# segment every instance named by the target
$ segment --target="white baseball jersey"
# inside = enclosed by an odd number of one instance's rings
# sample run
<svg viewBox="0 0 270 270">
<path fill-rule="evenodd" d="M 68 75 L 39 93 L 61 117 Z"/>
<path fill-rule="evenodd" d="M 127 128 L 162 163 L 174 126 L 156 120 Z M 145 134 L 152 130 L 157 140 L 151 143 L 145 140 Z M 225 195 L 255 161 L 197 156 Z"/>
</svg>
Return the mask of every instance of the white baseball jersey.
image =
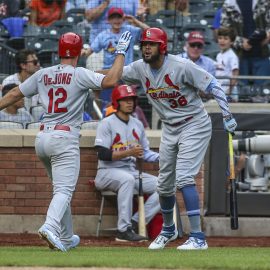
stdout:
<svg viewBox="0 0 270 270">
<path fill-rule="evenodd" d="M 136 61 L 129 65 L 124 67 L 122 79 L 128 83 L 134 83 L 141 82 L 147 97 L 158 113 L 162 121 L 171 124 L 177 123 L 187 118 L 201 113 L 206 114 L 203 103 L 199 95 L 199 90 L 207 91 L 206 90 L 213 78 L 213 76 L 191 61 L 183 58 L 169 54 L 165 59 L 164 63 L 159 70 L 151 70 L 150 65 L 141 60 Z"/>
<path fill-rule="evenodd" d="M 70 65 L 62 65 L 58 65 L 39 70 L 19 86 L 20 90 L 26 97 L 30 97 L 36 94 L 39 94 L 41 103 L 45 111 L 42 121 L 44 123 L 59 124 L 66 124 L 78 128 L 81 124 L 83 120 L 84 103 L 87 97 L 89 87 L 90 89 L 100 89 L 102 81 L 105 76 L 102 74 L 95 73 L 87 69 L 80 67 L 75 68 Z"/>
<path fill-rule="evenodd" d="M 132 116 L 130 116 L 129 121 L 126 123 L 118 118 L 116 114 L 112 114 L 101 121 L 98 126 L 95 142 L 95 146 L 102 146 L 107 148 L 113 151 L 121 151 L 129 149 L 135 145 L 139 144 L 143 147 L 144 151 L 144 160 L 151 162 L 159 161 L 159 154 L 150 150 L 149 147 L 149 143 L 145 134 L 143 124 L 139 120 Z M 127 157 L 120 160 L 112 161 L 108 161 L 98 160 L 98 168 L 108 168 L 112 167 L 114 168 L 131 167 L 136 168 L 136 157 Z"/>
<path fill-rule="evenodd" d="M 218 53 L 216 57 L 217 66 L 216 67 L 216 76 L 226 76 L 230 77 L 234 74 L 232 74 L 233 70 L 239 69 L 239 60 L 237 56 L 232 49 L 226 50 L 228 51 Z M 230 85 L 230 79 L 219 79 L 219 81 L 225 92 L 227 94 L 229 93 Z"/>
</svg>

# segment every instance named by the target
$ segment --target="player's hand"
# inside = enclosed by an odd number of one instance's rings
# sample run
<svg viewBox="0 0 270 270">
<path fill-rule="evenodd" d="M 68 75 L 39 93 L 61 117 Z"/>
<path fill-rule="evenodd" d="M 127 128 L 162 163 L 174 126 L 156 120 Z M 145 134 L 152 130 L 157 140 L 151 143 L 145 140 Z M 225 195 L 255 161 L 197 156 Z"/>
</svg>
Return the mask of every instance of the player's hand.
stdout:
<svg viewBox="0 0 270 270">
<path fill-rule="evenodd" d="M 132 37 L 130 32 L 128 31 L 127 31 L 123 33 L 120 38 L 117 45 L 116 44 L 116 49 L 115 53 L 118 54 L 123 54 L 125 56 L 126 53 L 129 47 L 130 43 Z"/>
<path fill-rule="evenodd" d="M 141 158 L 143 157 L 143 153 L 144 153 L 143 149 L 141 145 L 135 145 L 135 146 L 130 149 L 129 148 L 130 154 L 130 156 L 132 156 L 136 158 Z"/>
<path fill-rule="evenodd" d="M 230 116 L 227 116 L 223 118 L 223 122 L 225 130 L 231 133 L 233 133 L 235 130 L 237 126 L 237 122 L 236 121 L 232 115 L 228 115 Z"/>
</svg>

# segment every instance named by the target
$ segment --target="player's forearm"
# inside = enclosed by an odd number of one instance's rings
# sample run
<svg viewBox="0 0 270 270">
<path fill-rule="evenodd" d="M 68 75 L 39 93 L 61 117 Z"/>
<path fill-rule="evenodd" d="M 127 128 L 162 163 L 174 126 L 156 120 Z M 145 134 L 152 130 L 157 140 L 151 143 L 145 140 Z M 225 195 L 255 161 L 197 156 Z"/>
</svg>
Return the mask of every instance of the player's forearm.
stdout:
<svg viewBox="0 0 270 270">
<path fill-rule="evenodd" d="M 214 79 L 210 84 L 210 89 L 209 89 L 211 94 L 212 94 L 214 98 L 217 102 L 222 112 L 223 117 L 225 117 L 231 114 L 229 108 L 229 107 L 226 96 L 224 91 L 221 87 L 219 83 L 218 83 L 216 79 Z"/>
<path fill-rule="evenodd" d="M 153 151 L 149 149 L 148 149 L 144 151 L 144 160 L 148 162 L 158 162 L 159 160 L 159 153 Z"/>
<path fill-rule="evenodd" d="M 19 87 L 15 87 L 6 95 L 1 99 L 0 100 L 0 110 L 2 110 L 9 106 L 10 105 L 16 102 L 22 98 L 24 97 L 22 93 L 19 89 Z"/>
<path fill-rule="evenodd" d="M 102 88 L 110 88 L 115 86 L 121 78 L 123 70 L 124 62 L 125 58 L 124 55 L 120 54 L 118 54 L 115 59 L 113 66 L 110 69 L 107 74 L 104 78 L 102 82 Z"/>
<path fill-rule="evenodd" d="M 112 156 L 112 160 L 114 161 L 116 160 L 120 160 L 127 157 L 131 156 L 130 153 L 129 148 L 128 150 L 113 152 Z"/>
<path fill-rule="evenodd" d="M 149 28 L 150 26 L 145 23 L 142 23 L 144 22 L 137 20 L 139 19 L 134 18 L 134 21 L 133 22 L 135 26 L 139 27 L 144 30 Z"/>
</svg>

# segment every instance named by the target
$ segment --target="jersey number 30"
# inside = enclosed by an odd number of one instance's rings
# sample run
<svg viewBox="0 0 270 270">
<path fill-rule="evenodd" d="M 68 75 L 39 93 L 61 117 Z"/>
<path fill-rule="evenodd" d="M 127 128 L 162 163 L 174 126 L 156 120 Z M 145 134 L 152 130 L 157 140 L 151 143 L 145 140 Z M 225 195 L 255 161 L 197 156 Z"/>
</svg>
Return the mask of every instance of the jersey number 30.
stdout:
<svg viewBox="0 0 270 270">
<path fill-rule="evenodd" d="M 49 98 L 48 113 L 61 113 L 66 112 L 68 111 L 66 107 L 61 107 L 61 103 L 65 102 L 65 101 L 67 98 L 67 93 L 65 89 L 60 87 L 61 88 L 57 88 L 55 92 L 53 88 L 50 89 L 48 93 Z"/>
</svg>

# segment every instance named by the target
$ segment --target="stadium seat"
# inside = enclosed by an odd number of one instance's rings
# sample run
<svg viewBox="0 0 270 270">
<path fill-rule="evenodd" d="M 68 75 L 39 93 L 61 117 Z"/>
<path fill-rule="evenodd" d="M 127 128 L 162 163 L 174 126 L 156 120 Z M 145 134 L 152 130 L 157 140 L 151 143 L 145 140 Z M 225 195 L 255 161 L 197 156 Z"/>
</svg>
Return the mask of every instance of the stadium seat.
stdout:
<svg viewBox="0 0 270 270">
<path fill-rule="evenodd" d="M 65 18 L 67 22 L 72 22 L 70 23 L 76 24 L 82 22 L 85 18 L 85 9 L 75 8 L 71 9 L 66 12 Z"/>
<path fill-rule="evenodd" d="M 6 45 L 16 50 L 20 50 L 25 48 L 25 38 L 23 37 L 12 37 L 6 40 Z"/>
<path fill-rule="evenodd" d="M 189 3 L 189 13 L 199 13 L 210 10 L 213 10 L 214 8 L 211 2 L 206 0 L 190 0 Z"/>
<path fill-rule="evenodd" d="M 34 106 L 31 106 L 30 109 L 30 113 L 32 116 L 35 122 L 41 121 L 40 120 L 40 119 L 44 113 L 45 111 L 43 107 L 41 106 L 43 105 L 38 105 Z"/>
<path fill-rule="evenodd" d="M 100 234 L 102 221 L 103 215 L 104 206 L 105 202 L 105 198 L 114 197 L 118 196 L 117 195 L 117 193 L 109 190 L 100 190 L 102 191 L 97 190 L 100 192 L 101 196 L 101 203 L 100 205 L 99 216 L 96 231 L 96 235 L 98 238 Z M 114 228 L 109 228 L 103 229 L 101 230 L 108 231 L 116 231 L 117 229 L 115 226 Z M 95 181 L 94 179 L 90 179 L 89 182 L 90 185 L 95 187 Z M 136 195 L 138 194 L 137 191 L 134 191 L 134 195 Z"/>
<path fill-rule="evenodd" d="M 0 129 L 24 129 L 24 125 L 23 124 L 19 122 L 7 121 L 0 121 Z"/>
<path fill-rule="evenodd" d="M 28 129 L 39 129 L 40 127 L 41 122 L 29 122 L 31 123 L 27 123 L 25 128 Z"/>
</svg>

